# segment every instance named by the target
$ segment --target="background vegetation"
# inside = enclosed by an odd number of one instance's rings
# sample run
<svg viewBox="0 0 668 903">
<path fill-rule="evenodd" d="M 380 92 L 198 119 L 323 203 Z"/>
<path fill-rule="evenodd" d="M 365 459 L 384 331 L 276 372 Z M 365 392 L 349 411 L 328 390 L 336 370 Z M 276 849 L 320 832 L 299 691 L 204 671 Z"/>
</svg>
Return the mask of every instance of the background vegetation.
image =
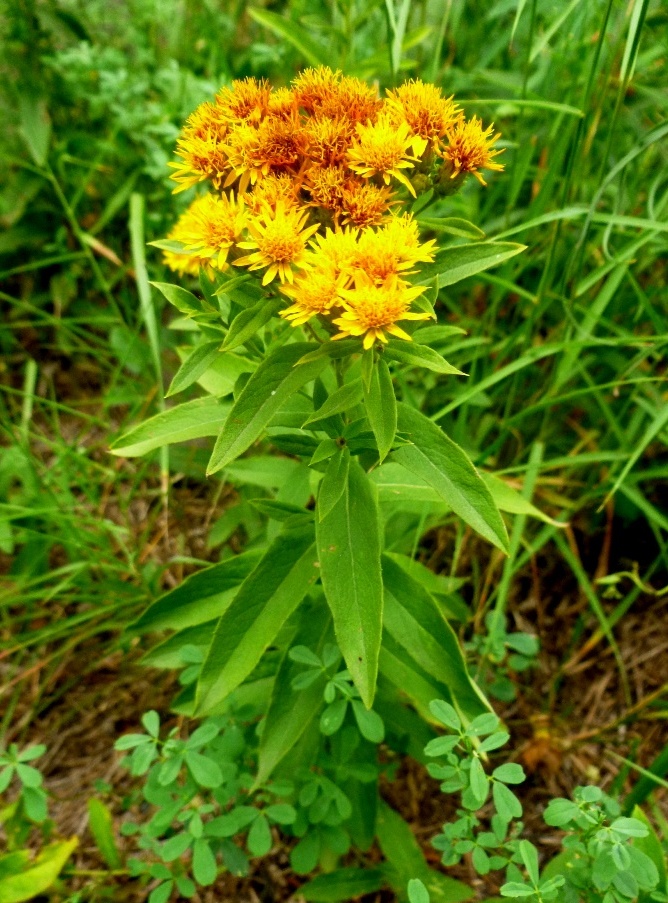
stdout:
<svg viewBox="0 0 668 903">
<path fill-rule="evenodd" d="M 559 5 L 546 0 L 285 2 L 268 4 L 140 0 L 109 5 L 95 0 L 4 0 L 2 22 L 0 241 L 0 346 L 0 511 L 1 742 L 46 742 L 45 774 L 63 801 L 59 831 L 77 831 L 82 813 L 72 804 L 73 768 L 65 753 L 83 740 L 90 750 L 91 780 L 107 778 L 113 739 L 155 703 L 152 677 L 132 666 L 141 649 L 122 629 L 152 599 L 200 565 L 251 547 L 263 526 L 248 500 L 280 489 L 275 469 L 229 472 L 220 480 L 204 480 L 205 449 L 182 445 L 132 463 L 109 455 L 109 444 L 126 427 L 166 405 L 162 390 L 177 367 L 179 335 L 147 279 L 165 279 L 159 253 L 144 244 L 165 234 L 186 201 L 172 195 L 166 165 L 185 115 L 229 80 L 252 75 L 284 84 L 302 67 L 324 63 L 388 86 L 413 75 L 434 82 L 503 132 L 505 169 L 485 191 L 468 184 L 448 212 L 472 220 L 491 237 L 524 242 L 529 249 L 498 268 L 440 293 L 439 318 L 469 332 L 466 343 L 451 338 L 440 349 L 468 380 L 423 376 L 400 389 L 422 404 L 478 464 L 501 472 L 559 523 L 512 517 L 510 557 L 497 556 L 454 523 L 432 529 L 416 515 L 413 551 L 436 572 L 457 580 L 462 603 L 460 634 L 471 646 L 473 672 L 504 699 L 516 753 L 535 775 L 528 792 L 537 806 L 547 793 L 592 780 L 651 803 L 660 819 L 661 792 L 636 782 L 636 763 L 662 777 L 666 770 L 666 648 L 668 419 L 665 348 L 668 341 L 668 96 L 665 91 L 668 14 L 660 0 L 577 0 Z M 543 645 L 539 665 L 530 678 L 514 670 L 503 641 L 505 629 L 533 632 Z M 389 787 L 388 798 L 412 811 L 418 831 L 431 817 L 424 778 L 412 776 L 412 790 Z M 164 712 L 173 692 L 164 682 Z"/>
</svg>

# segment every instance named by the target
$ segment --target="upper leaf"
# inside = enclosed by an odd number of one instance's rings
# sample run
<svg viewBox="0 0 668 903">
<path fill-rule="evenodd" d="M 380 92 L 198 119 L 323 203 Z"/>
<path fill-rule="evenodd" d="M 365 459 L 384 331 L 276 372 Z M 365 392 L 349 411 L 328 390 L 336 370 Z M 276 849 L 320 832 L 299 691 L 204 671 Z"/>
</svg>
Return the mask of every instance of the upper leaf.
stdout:
<svg viewBox="0 0 668 903">
<path fill-rule="evenodd" d="M 311 343 L 295 343 L 278 348 L 265 359 L 248 381 L 231 410 L 227 421 L 217 440 L 207 471 L 213 473 L 223 468 L 244 452 L 261 434 L 263 430 L 285 401 L 307 383 L 315 378 L 327 363 L 327 358 L 297 365 L 300 358 L 314 347 Z"/>
<path fill-rule="evenodd" d="M 432 486 L 456 514 L 483 536 L 504 552 L 508 551 L 508 538 L 503 520 L 486 485 L 463 450 L 458 446 L 435 424 L 424 415 L 404 404 L 399 404 L 399 428 L 413 444 L 401 446 L 393 452 L 392 458 Z"/>
</svg>

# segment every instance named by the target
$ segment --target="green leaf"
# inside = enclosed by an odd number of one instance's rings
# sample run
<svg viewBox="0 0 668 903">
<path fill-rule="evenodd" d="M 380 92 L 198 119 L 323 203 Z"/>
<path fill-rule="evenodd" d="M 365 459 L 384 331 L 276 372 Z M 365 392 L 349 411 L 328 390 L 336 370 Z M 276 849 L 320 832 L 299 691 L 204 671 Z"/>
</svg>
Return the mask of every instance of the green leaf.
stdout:
<svg viewBox="0 0 668 903">
<path fill-rule="evenodd" d="M 24 903 L 47 891 L 51 888 L 70 857 L 78 845 L 78 839 L 74 837 L 69 840 L 57 842 L 47 845 L 31 863 L 22 860 L 20 874 L 4 874 L 0 883 L 0 903 Z"/>
<path fill-rule="evenodd" d="M 285 531 L 276 538 L 252 573 L 244 581 L 234 599 L 219 621 L 204 663 L 197 687 L 198 713 L 206 712 L 232 692 L 253 670 L 265 651 L 317 578 L 312 526 L 308 525 L 298 529 Z"/>
<path fill-rule="evenodd" d="M 480 242 L 444 249 L 438 252 L 433 263 L 422 265 L 416 280 L 421 285 L 437 279 L 438 289 L 454 284 L 470 276 L 498 265 L 525 250 L 527 246 L 509 242 Z"/>
<path fill-rule="evenodd" d="M 500 893 L 505 897 L 526 897 L 531 896 L 535 893 L 533 889 L 530 885 L 517 882 L 509 882 L 500 887 Z"/>
<path fill-rule="evenodd" d="M 320 720 L 320 730 L 323 735 L 330 736 L 337 732 L 342 726 L 347 710 L 348 700 L 344 698 L 335 701 L 328 705 L 322 713 Z"/>
<path fill-rule="evenodd" d="M 459 903 L 470 899 L 475 896 L 474 891 L 465 884 L 433 870 L 428 867 L 421 850 L 410 828 L 399 814 L 394 811 L 386 803 L 381 802 L 378 809 L 377 828 L 377 836 L 382 851 L 387 861 L 384 867 L 386 876 L 401 903 L 408 900 L 407 885 L 411 879 L 418 878 L 423 882 L 430 895 L 431 903 Z"/>
<path fill-rule="evenodd" d="M 553 526 L 564 528 L 569 525 L 554 519 L 545 514 L 517 491 L 508 485 L 505 481 L 494 474 L 483 471 L 478 472 L 489 490 L 494 501 L 499 510 L 509 513 L 531 516 Z"/>
<path fill-rule="evenodd" d="M 414 878 L 409 881 L 407 887 L 409 903 L 430 903 L 430 896 L 428 891 L 424 884 L 420 879 Z"/>
<path fill-rule="evenodd" d="M 249 308 L 241 311 L 233 320 L 223 343 L 222 350 L 229 351 L 242 345 L 257 334 L 260 329 L 284 306 L 284 301 L 280 299 L 269 299 L 265 297 Z"/>
<path fill-rule="evenodd" d="M 447 686 L 460 709 L 469 720 L 489 710 L 479 691 L 470 679 L 458 640 L 452 629 L 444 618 L 436 602 L 423 586 L 411 577 L 390 556 L 383 556 L 382 563 L 385 592 L 384 627 L 397 643 L 403 647 L 428 675 Z"/>
<path fill-rule="evenodd" d="M 19 96 L 19 131 L 26 145 L 35 164 L 41 168 L 47 161 L 51 132 L 51 121 L 44 98 L 35 95 L 24 87 Z"/>
<path fill-rule="evenodd" d="M 492 786 L 493 799 L 497 812 L 505 822 L 509 822 L 513 819 L 522 817 L 522 804 L 512 791 L 502 783 L 495 781 Z"/>
<path fill-rule="evenodd" d="M 156 887 L 151 893 L 148 899 L 148 903 L 167 903 L 171 895 L 174 884 L 175 883 L 171 880 L 164 882 Z"/>
<path fill-rule="evenodd" d="M 391 376 L 387 365 L 381 357 L 372 369 L 369 388 L 364 388 L 364 397 L 367 416 L 377 442 L 379 457 L 381 463 L 392 448 L 396 432 L 397 422 L 397 403 Z"/>
<path fill-rule="evenodd" d="M 268 819 L 278 824 L 285 825 L 289 825 L 295 822 L 297 815 L 295 808 L 291 805 L 287 804 L 274 804 L 267 807 L 264 811 Z"/>
<path fill-rule="evenodd" d="M 456 514 L 483 536 L 504 552 L 508 552 L 508 539 L 505 526 L 491 495 L 485 484 L 462 449 L 446 436 L 440 428 L 425 416 L 404 404 L 399 404 L 399 428 L 413 444 L 401 446 L 393 452 L 392 459 L 431 485 Z"/>
<path fill-rule="evenodd" d="M 265 359 L 251 376 L 229 413 L 229 417 L 217 440 L 209 465 L 208 472 L 213 473 L 225 467 L 242 454 L 261 434 L 268 423 L 285 402 L 304 385 L 315 378 L 328 361 L 324 359 L 297 366 L 300 357 L 313 347 L 310 343 L 294 343 L 277 349 Z"/>
<path fill-rule="evenodd" d="M 414 367 L 425 368 L 434 372 L 447 375 L 466 375 L 445 360 L 440 354 L 430 347 L 412 342 L 398 342 L 390 341 L 384 350 L 384 356 L 401 363 Z"/>
<path fill-rule="evenodd" d="M 324 517 L 316 523 L 317 544 L 322 582 L 333 617 L 337 641 L 353 680 L 367 708 L 371 707 L 375 691 L 382 626 L 383 597 L 380 561 L 381 541 L 377 504 L 372 484 L 357 461 L 352 460 L 342 494 Z"/>
<path fill-rule="evenodd" d="M 193 778 L 199 786 L 206 788 L 215 788 L 220 786 L 223 782 L 223 775 L 221 770 L 217 763 L 207 756 L 192 750 L 187 750 L 184 756 L 185 762 Z"/>
<path fill-rule="evenodd" d="M 356 379 L 345 384 L 333 392 L 318 409 L 311 414 L 303 424 L 303 429 L 309 425 L 349 410 L 361 402 L 363 395 L 363 389 L 361 379 Z"/>
<path fill-rule="evenodd" d="M 248 13 L 255 21 L 292 45 L 312 67 L 327 66 L 331 63 L 324 47 L 314 41 L 309 33 L 293 20 L 284 17 L 265 9 L 248 7 Z"/>
<path fill-rule="evenodd" d="M 320 485 L 317 502 L 317 508 L 318 522 L 327 517 L 341 499 L 347 487 L 351 458 L 348 447 L 338 448 L 331 458 Z"/>
<path fill-rule="evenodd" d="M 485 233 L 478 227 L 467 220 L 456 217 L 440 217 L 418 216 L 417 221 L 422 229 L 446 233 L 466 238 L 481 239 L 485 237 Z"/>
<path fill-rule="evenodd" d="M 222 615 L 229 605 L 236 589 L 258 564 L 261 552 L 253 550 L 233 557 L 225 561 L 202 570 L 188 577 L 177 587 L 157 599 L 128 629 L 137 633 L 169 629 L 179 630 L 198 625 Z"/>
<path fill-rule="evenodd" d="M 374 710 L 367 710 L 358 700 L 353 700 L 352 703 L 353 712 L 360 732 L 365 739 L 372 743 L 377 744 L 381 743 L 384 739 L 385 733 L 384 725 L 381 717 Z"/>
<path fill-rule="evenodd" d="M 324 674 L 319 674 L 309 686 L 297 691 L 293 690 L 292 683 L 295 677 L 303 673 L 303 665 L 299 659 L 293 657 L 294 647 L 284 657 L 278 670 L 261 737 L 258 756 L 258 772 L 254 787 L 264 784 L 275 768 L 299 740 L 318 713 L 322 702 L 322 693 L 326 678 Z M 321 652 L 331 637 L 331 618 L 324 604 L 303 619 L 293 641 L 299 649 L 301 645 Z"/>
<path fill-rule="evenodd" d="M 539 870 L 538 853 L 536 847 L 530 841 L 524 840 L 519 841 L 519 852 L 522 860 L 527 870 L 530 879 L 534 885 L 538 885 L 539 879 Z"/>
<path fill-rule="evenodd" d="M 518 784 L 522 783 L 526 777 L 522 766 L 517 763 L 505 763 L 495 768 L 492 774 L 495 780 L 505 783 Z"/>
<path fill-rule="evenodd" d="M 204 886 L 210 886 L 215 882 L 217 875 L 217 866 L 216 859 L 207 840 L 203 838 L 199 838 L 195 842 L 193 846 L 192 869 L 194 878 L 199 885 Z"/>
<path fill-rule="evenodd" d="M 320 833 L 312 828 L 306 835 L 293 849 L 290 854 L 290 863 L 293 870 L 298 874 L 307 874 L 313 871 L 318 863 L 318 859 L 320 855 L 321 845 Z"/>
<path fill-rule="evenodd" d="M 248 834 L 247 843 L 249 851 L 255 856 L 264 856 L 270 851 L 273 841 L 270 826 L 268 821 L 264 815 L 260 814 L 254 821 Z"/>
<path fill-rule="evenodd" d="M 481 807 L 487 798 L 489 791 L 489 781 L 479 758 L 475 757 L 471 760 L 470 777 L 470 787 L 474 797 Z"/>
<path fill-rule="evenodd" d="M 109 808 L 99 799 L 92 797 L 88 801 L 88 826 L 99 850 L 106 864 L 112 869 L 119 869 L 123 863 L 115 841 L 113 826 L 113 820 Z"/>
<path fill-rule="evenodd" d="M 320 875 L 303 885 L 299 889 L 299 894 L 309 903 L 346 903 L 354 898 L 381 890 L 386 883 L 381 869 L 363 869 L 350 867 L 339 869 L 324 875 Z"/>
<path fill-rule="evenodd" d="M 197 345 L 183 362 L 174 377 L 166 394 L 169 397 L 183 390 L 198 380 L 220 353 L 220 341 L 206 341 Z"/>
<path fill-rule="evenodd" d="M 186 832 L 182 832 L 171 837 L 164 842 L 160 851 L 160 858 L 165 862 L 171 862 L 180 858 L 190 847 L 193 841 L 192 835 Z"/>
<path fill-rule="evenodd" d="M 113 443 L 111 450 L 113 454 L 125 457 L 137 457 L 168 444 L 217 435 L 227 419 L 231 406 L 226 403 L 220 404 L 217 399 L 208 397 L 193 400 L 159 413 L 123 435 Z"/>
<path fill-rule="evenodd" d="M 202 312 L 202 304 L 200 300 L 190 292 L 177 285 L 159 282 L 151 282 L 150 284 L 159 290 L 169 302 L 185 315 L 190 315 Z"/>
</svg>

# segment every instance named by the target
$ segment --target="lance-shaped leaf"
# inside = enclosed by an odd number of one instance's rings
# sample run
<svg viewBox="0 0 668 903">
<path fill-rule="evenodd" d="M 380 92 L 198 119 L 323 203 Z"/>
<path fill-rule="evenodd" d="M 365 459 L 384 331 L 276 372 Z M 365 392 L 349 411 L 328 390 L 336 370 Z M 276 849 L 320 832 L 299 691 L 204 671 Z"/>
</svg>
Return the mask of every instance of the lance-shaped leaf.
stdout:
<svg viewBox="0 0 668 903">
<path fill-rule="evenodd" d="M 504 523 L 488 488 L 463 450 L 457 445 L 434 423 L 419 412 L 404 404 L 399 404 L 399 428 L 413 444 L 401 446 L 393 452 L 392 459 L 431 485 L 456 514 L 483 536 L 504 552 L 508 551 L 508 539 Z"/>
<path fill-rule="evenodd" d="M 390 556 L 384 555 L 382 560 L 383 578 L 385 590 L 384 627 L 393 639 L 400 644 L 429 676 L 447 687 L 452 698 L 466 718 L 471 719 L 482 713 L 489 711 L 478 689 L 471 680 L 456 636 L 431 595 L 420 583 L 410 576 Z"/>
<path fill-rule="evenodd" d="M 304 427 L 327 418 L 346 411 L 354 407 L 361 402 L 363 395 L 362 382 L 358 379 L 345 384 L 336 390 L 326 399 L 322 405 L 307 418 L 302 427 Z"/>
<path fill-rule="evenodd" d="M 167 393 L 167 397 L 174 395 L 196 382 L 206 371 L 220 353 L 220 341 L 207 341 L 199 344 L 191 351 L 181 365 L 174 377 Z"/>
<path fill-rule="evenodd" d="M 276 538 L 252 573 L 246 578 L 232 602 L 219 620 L 203 666 L 197 689 L 197 713 L 209 711 L 237 687 L 249 675 L 292 613 L 318 577 L 312 525 L 300 528 L 283 532 Z"/>
<path fill-rule="evenodd" d="M 256 334 L 278 311 L 284 304 L 283 300 L 277 299 L 268 299 L 263 297 L 251 307 L 240 312 L 231 323 L 229 331 L 222 345 L 222 350 L 229 351 L 242 345 Z"/>
<path fill-rule="evenodd" d="M 131 631 L 142 632 L 155 631 L 167 629 L 180 630 L 203 623 L 220 616 L 231 600 L 231 594 L 243 581 L 258 563 L 260 555 L 259 551 L 249 551 L 202 570 L 188 577 L 177 587 L 158 598 L 130 627 Z"/>
<path fill-rule="evenodd" d="M 454 284 L 472 275 L 498 265 L 525 250 L 526 246 L 510 242 L 479 242 L 445 249 L 438 252 L 433 263 L 421 266 L 416 282 L 424 284 L 436 279 L 439 288 Z"/>
<path fill-rule="evenodd" d="M 293 343 L 277 349 L 264 360 L 248 381 L 232 408 L 224 428 L 218 438 L 209 465 L 208 472 L 213 473 L 225 467 L 245 451 L 260 435 L 271 419 L 286 401 L 305 384 L 314 379 L 327 363 L 327 357 L 297 366 L 300 358 L 314 347 L 308 343 Z"/>
<path fill-rule="evenodd" d="M 324 518 L 316 523 L 317 546 L 322 580 L 328 603 L 332 611 L 337 640 L 354 682 L 366 706 L 371 708 L 375 690 L 382 625 L 383 593 L 380 561 L 381 541 L 377 504 L 373 486 L 357 460 L 351 460 L 342 495 Z"/>
<path fill-rule="evenodd" d="M 292 680 L 305 672 L 305 665 L 290 658 L 287 650 L 277 672 L 260 742 L 258 769 L 255 786 L 262 785 L 280 762 L 298 741 L 321 707 L 323 690 L 327 679 L 324 672 L 310 684 L 298 690 L 293 689 Z M 326 642 L 331 638 L 331 616 L 320 596 L 320 608 L 308 614 L 291 642 L 291 646 L 304 646 L 320 655 Z"/>
<path fill-rule="evenodd" d="M 372 369 L 370 376 L 369 386 L 364 388 L 364 397 L 367 416 L 377 443 L 379 456 L 381 463 L 392 448 L 396 432 L 397 420 L 397 407 L 394 389 L 388 367 L 384 360 L 380 359 Z"/>
<path fill-rule="evenodd" d="M 320 485 L 317 504 L 318 519 L 323 520 L 332 510 L 343 494 L 347 485 L 350 462 L 350 453 L 348 447 L 338 448 L 331 457 Z"/>
<path fill-rule="evenodd" d="M 161 292 L 167 300 L 177 308 L 182 314 L 189 315 L 200 313 L 203 308 L 201 301 L 190 292 L 177 285 L 159 282 L 151 282 L 151 284 Z"/>
<path fill-rule="evenodd" d="M 449 363 L 437 352 L 428 346 L 415 343 L 404 342 L 390 342 L 385 349 L 385 356 L 398 362 L 415 367 L 425 368 L 441 374 L 452 375 L 466 375 Z"/>
<path fill-rule="evenodd" d="M 174 407 L 158 414 L 121 436 L 112 446 L 111 450 L 113 454 L 126 457 L 140 456 L 162 446 L 187 440 L 217 435 L 227 419 L 231 406 L 227 403 L 221 403 L 215 398 L 200 398 Z"/>
</svg>

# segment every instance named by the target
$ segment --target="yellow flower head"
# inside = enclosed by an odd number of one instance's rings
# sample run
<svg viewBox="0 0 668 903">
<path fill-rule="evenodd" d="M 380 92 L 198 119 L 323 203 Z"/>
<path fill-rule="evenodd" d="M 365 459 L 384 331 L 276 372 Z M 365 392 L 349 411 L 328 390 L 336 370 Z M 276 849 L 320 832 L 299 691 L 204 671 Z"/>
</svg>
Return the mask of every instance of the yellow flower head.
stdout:
<svg viewBox="0 0 668 903">
<path fill-rule="evenodd" d="M 302 325 L 315 315 L 329 314 L 333 306 L 341 304 L 340 292 L 345 286 L 345 277 L 337 274 L 333 267 L 315 268 L 310 268 L 298 275 L 292 285 L 281 286 L 281 291 L 293 300 L 293 304 L 280 312 L 280 315 L 291 322 L 293 326 Z"/>
<path fill-rule="evenodd" d="M 392 217 L 388 224 L 378 230 L 368 229 L 362 230 L 356 250 L 351 261 L 349 270 L 356 278 L 361 273 L 377 285 L 386 282 L 388 278 L 408 274 L 417 262 L 432 262 L 434 253 L 434 241 L 420 244 L 417 225 L 409 214 L 403 217 Z"/>
<path fill-rule="evenodd" d="M 234 261 L 235 265 L 248 266 L 250 270 L 267 269 L 261 282 L 265 286 L 278 275 L 281 282 L 294 280 L 293 267 L 303 267 L 307 240 L 318 229 L 318 225 L 306 226 L 307 212 L 289 207 L 279 200 L 275 210 L 267 209 L 249 221 L 248 228 L 252 240 L 237 243 L 239 248 L 254 249 L 252 253 Z"/>
<path fill-rule="evenodd" d="M 452 169 L 451 179 L 462 173 L 472 173 L 482 185 L 486 184 L 478 170 L 485 169 L 500 171 L 504 168 L 502 164 L 494 162 L 494 158 L 504 151 L 492 147 L 500 137 L 500 133 L 493 134 L 493 124 L 484 130 L 480 119 L 474 116 L 471 120 L 461 120 L 448 132 L 446 137 L 447 143 L 440 153 L 444 160 L 451 165 Z"/>
<path fill-rule="evenodd" d="M 461 112 L 451 98 L 443 98 L 440 88 L 417 79 L 406 82 L 396 89 L 387 91 L 386 106 L 394 123 L 406 122 L 414 137 L 412 147 L 414 153 L 421 157 L 429 143 L 434 143 L 448 131 L 461 117 Z"/>
<path fill-rule="evenodd" d="M 343 224 L 351 224 L 363 228 L 368 226 L 380 224 L 385 219 L 391 205 L 398 202 L 391 200 L 392 194 L 389 188 L 350 178 L 343 187 L 341 205 L 344 215 L 342 220 Z"/>
<path fill-rule="evenodd" d="M 347 179 L 347 174 L 341 167 L 333 166 L 315 166 L 307 171 L 305 185 L 311 196 L 310 205 L 322 207 L 337 214 L 341 208 L 344 186 Z"/>
<path fill-rule="evenodd" d="M 291 119 L 298 111 L 298 106 L 297 99 L 293 91 L 288 88 L 282 87 L 272 92 L 269 97 L 268 104 L 268 115 L 274 117 Z"/>
<path fill-rule="evenodd" d="M 409 192 L 415 197 L 415 191 L 402 170 L 413 167 L 415 158 L 409 155 L 409 149 L 414 141 L 407 123 L 395 124 L 386 116 L 381 118 L 375 123 L 357 126 L 357 140 L 348 153 L 348 164 L 351 170 L 366 178 L 377 175 L 381 176 L 386 185 L 390 185 L 390 178 L 394 177 L 408 188 Z"/>
<path fill-rule="evenodd" d="M 310 159 L 320 166 L 335 166 L 344 162 L 347 152 L 351 145 L 353 130 L 349 121 L 341 119 L 332 119 L 324 118 L 312 118 L 306 121 L 304 129 L 307 146 L 307 154 Z"/>
<path fill-rule="evenodd" d="M 381 108 L 382 104 L 376 90 L 357 78 L 343 76 L 340 71 L 333 71 L 325 66 L 314 69 L 305 69 L 292 83 L 298 105 L 308 113 L 320 118 L 341 119 L 352 123 L 363 122 L 375 118 Z"/>
<path fill-rule="evenodd" d="M 235 127 L 230 133 L 226 147 L 228 158 L 229 173 L 223 187 L 229 187 L 239 178 L 239 193 L 245 192 L 249 184 L 254 184 L 260 176 L 266 176 L 270 170 L 270 166 L 260 151 L 260 138 L 258 129 L 252 125 L 244 123 Z"/>
<path fill-rule="evenodd" d="M 332 268 L 338 274 L 348 272 L 358 248 L 357 242 L 359 230 L 351 228 L 346 228 L 335 232 L 328 228 L 324 236 L 319 233 L 311 244 L 312 252 L 308 259 L 309 265 L 325 268 Z"/>
<path fill-rule="evenodd" d="M 297 195 L 297 189 L 293 177 L 288 173 L 270 173 L 267 176 L 256 182 L 252 189 L 244 195 L 246 206 L 249 212 L 256 216 L 264 211 L 267 207 L 275 208 L 280 200 L 286 209 L 290 207 L 299 207 L 301 203 Z"/>
<path fill-rule="evenodd" d="M 220 270 L 225 269 L 227 257 L 230 249 L 238 240 L 246 225 L 246 213 L 244 209 L 243 198 L 236 200 L 232 196 L 207 194 L 198 199 L 192 204 L 183 220 L 179 224 L 179 239 L 184 245 L 185 249 L 195 252 L 197 258 Z"/>
<path fill-rule="evenodd" d="M 227 169 L 227 154 L 224 143 L 227 132 L 227 125 L 221 118 L 218 110 L 213 104 L 205 103 L 198 107 L 188 119 L 177 143 L 176 155 L 182 158 L 182 162 L 173 162 L 169 164 L 175 171 L 170 178 L 179 183 L 175 193 L 185 190 L 208 178 L 212 180 L 215 186 L 219 187 L 221 179 Z"/>
<path fill-rule="evenodd" d="M 163 262 L 173 271 L 182 276 L 187 274 L 197 276 L 200 266 L 208 264 L 208 260 L 193 253 L 180 253 L 173 251 L 163 251 Z M 186 236 L 190 235 L 193 225 L 197 218 L 197 210 L 204 198 L 197 198 L 179 218 L 168 234 L 166 239 L 185 244 Z"/>
<path fill-rule="evenodd" d="M 232 86 L 222 88 L 216 97 L 216 106 L 222 118 L 232 122 L 250 121 L 257 122 L 267 113 L 271 88 L 266 81 L 258 81 L 252 77 L 246 79 L 233 81 Z"/>
<path fill-rule="evenodd" d="M 426 289 L 420 286 L 410 286 L 395 277 L 390 277 L 381 285 L 377 285 L 363 274 L 355 280 L 354 288 L 341 291 L 342 304 L 345 309 L 341 316 L 332 321 L 341 329 L 334 339 L 363 336 L 363 347 L 368 350 L 377 339 L 386 344 L 388 340 L 386 333 L 410 341 L 411 337 L 397 325 L 398 321 L 427 319 L 430 315 L 426 313 L 410 312 L 409 307 L 413 300 Z"/>
</svg>

